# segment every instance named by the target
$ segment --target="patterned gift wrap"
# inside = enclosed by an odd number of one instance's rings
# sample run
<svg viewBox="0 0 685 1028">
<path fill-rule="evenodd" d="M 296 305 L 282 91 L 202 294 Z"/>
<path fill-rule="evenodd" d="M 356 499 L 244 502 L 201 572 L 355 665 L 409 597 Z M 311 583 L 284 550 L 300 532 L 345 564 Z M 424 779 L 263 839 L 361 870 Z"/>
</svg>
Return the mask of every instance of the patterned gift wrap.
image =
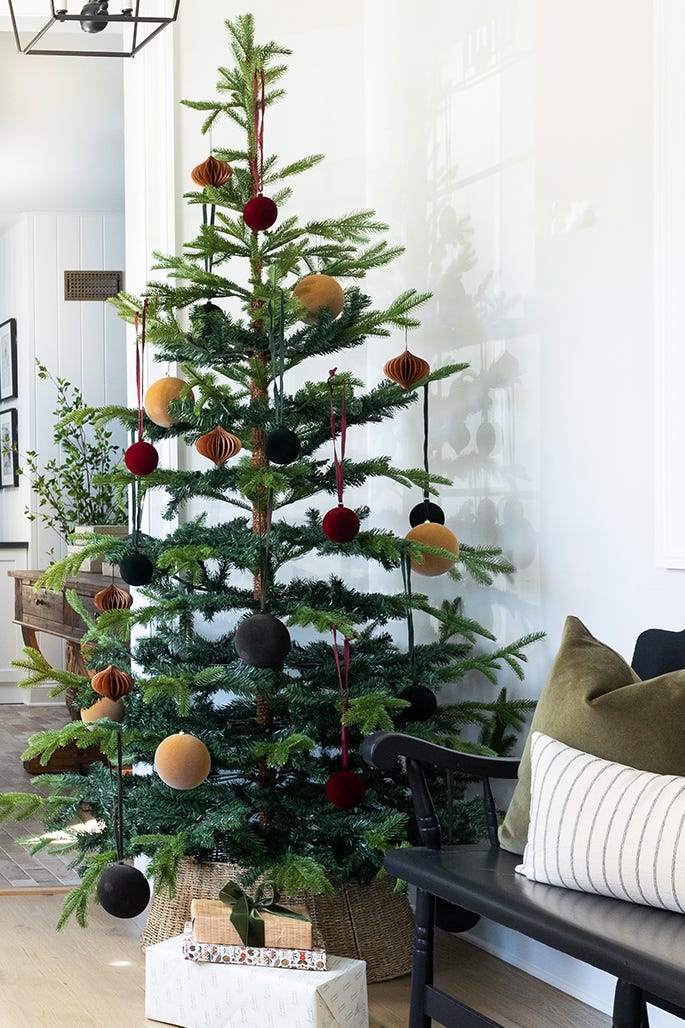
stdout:
<svg viewBox="0 0 685 1028">
<path fill-rule="evenodd" d="M 191 923 L 187 922 L 182 948 L 184 957 L 189 960 L 201 962 L 220 963 L 295 969 L 313 971 L 327 971 L 327 955 L 325 949 L 295 949 L 264 947 L 260 948 L 241 945 L 224 945 L 212 943 L 200 943 L 193 940 L 191 932 Z"/>
</svg>

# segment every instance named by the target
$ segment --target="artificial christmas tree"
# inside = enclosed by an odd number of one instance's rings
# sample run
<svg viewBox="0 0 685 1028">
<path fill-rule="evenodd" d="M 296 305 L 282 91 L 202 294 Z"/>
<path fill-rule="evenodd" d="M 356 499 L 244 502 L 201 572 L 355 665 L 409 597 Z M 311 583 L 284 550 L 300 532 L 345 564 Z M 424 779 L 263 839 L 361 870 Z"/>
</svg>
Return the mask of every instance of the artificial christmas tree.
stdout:
<svg viewBox="0 0 685 1028">
<path fill-rule="evenodd" d="M 45 809 L 45 825 L 69 832 L 84 882 L 66 900 L 64 917 L 75 910 L 81 922 L 102 871 L 117 864 L 115 821 L 123 833 L 124 856 L 147 854 L 158 889 L 173 883 L 182 857 L 233 862 L 247 885 L 265 877 L 285 896 L 328 893 L 376 878 L 386 849 L 412 834 L 403 779 L 365 767 L 357 753 L 362 734 L 394 727 L 460 747 L 463 726 L 477 725 L 488 739 L 520 724 L 530 704 L 505 698 L 434 705 L 435 692 L 475 671 L 494 683 L 503 664 L 522 677 L 523 651 L 535 634 L 502 645 L 463 612 L 460 598 L 447 597 L 439 608 L 411 589 L 410 572 L 444 573 L 445 594 L 465 569 L 484 585 L 513 568 L 497 549 L 470 546 L 426 519 L 428 542 L 398 536 L 377 523 L 368 507 L 348 508 L 356 531 L 325 531 L 321 521 L 336 492 L 341 510 L 343 475 L 348 491 L 381 476 L 430 496 L 443 481 L 423 469 L 397 469 L 386 455 L 352 460 L 344 454 L 344 434 L 391 419 L 412 405 L 421 386 L 460 372 L 466 365 L 446 365 L 407 385 L 385 380 L 367 390 L 352 373 L 354 351 L 367 339 L 418 326 L 416 311 L 430 296 L 409 289 L 381 310 L 354 283 L 402 252 L 381 239 L 385 229 L 370 210 L 301 224 L 286 212 L 290 177 L 313 167 L 321 157 L 308 157 L 284 167 L 263 149 L 265 113 L 282 97 L 283 47 L 254 42 L 252 17 L 227 22 L 236 66 L 220 70 L 219 99 L 187 104 L 205 113 L 204 132 L 226 119 L 245 134 L 243 146 L 216 150 L 192 175 L 201 190 L 186 197 L 204 211 L 198 234 L 179 255 L 155 256 L 169 280 L 149 282 L 144 300 L 124 293 L 115 301 L 122 316 L 133 324 L 145 308 L 146 338 L 158 360 L 179 372 L 150 385 L 141 411 L 107 407 L 98 414 L 152 440 L 176 438 L 186 457 L 178 469 L 157 467 L 141 478 L 122 465 L 113 477 L 120 490 L 131 489 L 137 513 L 151 488 L 167 491 L 166 515 L 179 526 L 152 539 L 136 526 L 127 541 L 96 538 L 79 554 L 49 568 L 45 581 L 56 589 L 94 552 L 119 565 L 125 582 L 144 585 L 132 608 L 114 602 L 93 618 L 70 596 L 88 628 L 84 640 L 94 681 L 50 668 L 34 650 L 21 662 L 31 683 L 56 678 L 59 688 L 76 690 L 76 706 L 91 707 L 94 684 L 106 683 L 126 707 L 123 721 L 80 722 L 31 739 L 28 755 L 45 754 L 66 741 L 99 746 L 114 760 L 119 743 L 131 772 L 122 776 L 120 818 L 113 820 L 111 769 L 97 765 L 87 777 L 60 775 Z M 154 770 L 155 753 L 182 733 L 207 750 L 209 762 L 186 780 L 175 760 L 164 781 Z M 389 591 L 362 591 L 344 582 L 345 566 L 373 563 L 388 572 Z M 455 829 L 463 839 L 482 832 L 476 803 L 460 803 Z M 324 354 L 339 368 L 318 382 L 301 375 L 305 361 Z M 269 454 L 267 438 L 285 430 L 295 436 L 299 446 Z M 428 642 L 414 642 L 413 611 L 433 627 Z M 394 644 L 390 627 L 407 621 L 409 650 Z M 88 831 L 69 829 L 86 804 L 92 816 Z M 21 809 L 16 797 L 5 809 Z M 195 456 L 195 446 L 214 466 Z"/>
</svg>

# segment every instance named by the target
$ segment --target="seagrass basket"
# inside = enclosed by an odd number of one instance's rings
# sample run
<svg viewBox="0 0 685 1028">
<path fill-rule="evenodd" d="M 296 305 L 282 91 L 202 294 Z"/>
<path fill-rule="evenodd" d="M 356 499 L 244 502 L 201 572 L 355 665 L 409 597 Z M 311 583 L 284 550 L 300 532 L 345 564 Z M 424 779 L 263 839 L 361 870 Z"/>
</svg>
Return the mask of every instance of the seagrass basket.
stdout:
<svg viewBox="0 0 685 1028">
<path fill-rule="evenodd" d="M 373 983 L 398 977 L 410 972 L 414 925 L 412 912 L 405 895 L 393 893 L 394 879 L 386 877 L 363 886 L 353 881 L 346 883 L 332 896 L 313 896 L 306 894 L 280 899 L 283 904 L 305 905 L 313 922 L 315 934 L 320 934 L 328 951 L 333 954 L 367 961 L 367 982 Z M 227 881 L 239 876 L 240 868 L 234 865 L 218 862 L 201 863 L 189 857 L 183 857 L 177 875 L 175 895 L 171 898 L 166 891 L 153 893 L 141 942 L 143 948 L 183 933 L 186 921 L 190 920 L 190 906 L 193 898 L 216 898 Z"/>
</svg>

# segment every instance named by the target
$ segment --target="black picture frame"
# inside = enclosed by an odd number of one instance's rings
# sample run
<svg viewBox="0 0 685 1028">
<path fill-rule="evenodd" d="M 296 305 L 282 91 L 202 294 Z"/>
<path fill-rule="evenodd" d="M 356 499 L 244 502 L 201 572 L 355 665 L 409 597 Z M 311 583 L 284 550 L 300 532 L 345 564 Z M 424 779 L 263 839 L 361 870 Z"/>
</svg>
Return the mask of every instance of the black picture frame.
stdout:
<svg viewBox="0 0 685 1028">
<path fill-rule="evenodd" d="M 0 324 L 0 402 L 18 397 L 16 319 L 10 318 Z"/>
<path fill-rule="evenodd" d="M 0 411 L 0 488 L 15 487 L 19 485 L 18 458 L 18 433 L 17 428 L 18 420 L 16 407 Z"/>
</svg>

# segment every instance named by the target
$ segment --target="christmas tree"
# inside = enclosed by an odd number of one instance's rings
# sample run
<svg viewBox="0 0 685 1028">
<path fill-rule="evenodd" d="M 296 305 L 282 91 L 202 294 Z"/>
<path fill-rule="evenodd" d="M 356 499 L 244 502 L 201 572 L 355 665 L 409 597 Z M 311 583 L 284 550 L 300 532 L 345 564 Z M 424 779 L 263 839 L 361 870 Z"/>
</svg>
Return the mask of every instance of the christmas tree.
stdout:
<svg viewBox="0 0 685 1028">
<path fill-rule="evenodd" d="M 477 671 L 494 685 L 503 665 L 520 677 L 532 634 L 503 645 L 464 612 L 461 598 L 448 594 L 438 607 L 416 588 L 416 576 L 443 574 L 446 595 L 465 571 L 485 586 L 514 570 L 498 549 L 456 542 L 435 499 L 443 480 L 423 468 L 397 468 L 389 455 L 352 459 L 345 454 L 347 438 L 365 426 L 387 423 L 423 398 L 426 434 L 430 384 L 464 370 L 463 363 L 432 369 L 405 349 L 369 389 L 355 375 L 355 357 L 365 340 L 418 327 L 417 309 L 430 298 L 409 288 L 382 310 L 356 284 L 402 252 L 383 238 L 387 228 L 368 210 L 303 223 L 285 212 L 291 193 L 288 181 L 321 161 L 314 155 L 284 166 L 264 147 L 266 115 L 281 98 L 286 50 L 273 42 L 257 45 L 250 14 L 227 23 L 235 65 L 220 69 L 217 99 L 186 104 L 205 115 L 203 134 L 223 126 L 244 140 L 233 148 L 216 148 L 191 174 L 197 189 L 185 197 L 198 213 L 198 235 L 177 255 L 154 257 L 167 278 L 147 284 L 144 297 L 122 294 L 115 300 L 121 316 L 136 327 L 139 409 L 107 408 L 96 412 L 102 424 L 117 420 L 135 435 L 111 481 L 133 497 L 134 529 L 126 541 L 97 537 L 46 572 L 45 584 L 59 590 L 85 559 L 97 555 L 119 565 L 124 582 L 141 587 L 134 600 L 115 583 L 102 593 L 95 617 L 67 594 L 88 628 L 83 639 L 89 678 L 52 668 L 33 649 L 25 652 L 26 685 L 53 680 L 89 718 L 32 738 L 26 754 L 46 760 L 59 744 L 99 745 L 110 762 L 93 765 L 89 774 L 49 776 L 53 794 L 45 801 L 3 796 L 5 813 L 19 814 L 40 801 L 45 825 L 64 832 L 84 878 L 63 908 L 84 922 L 88 900 L 122 859 L 145 853 L 159 885 L 171 884 L 181 856 L 224 858 L 242 867 L 246 883 L 264 875 L 284 894 L 324 892 L 349 879 L 368 881 L 380 872 L 384 852 L 412 835 L 402 774 L 382 774 L 364 766 L 357 752 L 363 734 L 393 727 L 454 746 L 474 746 L 504 752 L 530 705 L 498 691 L 490 700 L 435 703 L 441 687 Z M 404 538 L 378 525 L 369 506 L 349 506 L 344 490 L 360 490 L 382 476 L 413 496 L 412 528 Z M 164 490 L 169 528 L 153 538 L 139 531 L 148 490 Z M 387 571 L 388 589 L 380 592 L 354 587 L 346 570 L 366 564 Z M 173 437 L 187 457 L 176 470 L 159 467 L 154 442 Z M 456 830 L 463 840 L 482 833 L 476 803 L 461 802 Z M 177 371 L 143 388 L 144 346 Z M 306 375 L 322 356 L 334 370 L 311 380 Z M 475 728 L 470 744 L 461 737 L 464 728 Z M 89 811 L 87 830 L 73 827 Z M 413 636 L 419 618 L 425 642 Z"/>
</svg>

